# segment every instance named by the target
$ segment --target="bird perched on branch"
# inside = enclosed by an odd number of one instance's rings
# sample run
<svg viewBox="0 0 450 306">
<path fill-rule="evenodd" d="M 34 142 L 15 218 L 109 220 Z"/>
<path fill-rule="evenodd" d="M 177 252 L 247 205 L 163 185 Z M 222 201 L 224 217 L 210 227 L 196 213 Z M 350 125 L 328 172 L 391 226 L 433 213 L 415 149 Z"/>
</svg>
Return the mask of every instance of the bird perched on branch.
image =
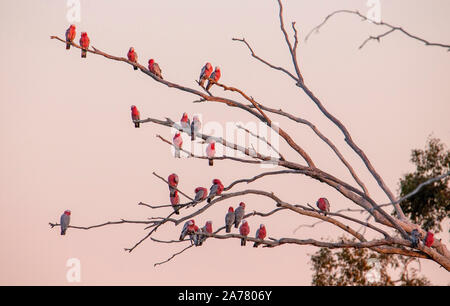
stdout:
<svg viewBox="0 0 450 306">
<path fill-rule="evenodd" d="M 178 192 L 176 189 L 174 193 L 170 195 L 170 200 L 172 205 L 175 212 L 175 214 L 179 215 L 179 208 L 177 207 L 180 201 L 179 197 Z"/>
<path fill-rule="evenodd" d="M 204 84 L 205 82 L 210 76 L 213 71 L 213 67 L 212 66 L 208 61 L 203 67 L 200 74 L 199 79 L 199 85 L 202 87 L 204 87 Z"/>
<path fill-rule="evenodd" d="M 245 214 L 245 204 L 244 202 L 240 202 L 239 206 L 235 209 L 235 228 L 238 228 L 240 223 L 243 218 Z"/>
<path fill-rule="evenodd" d="M 65 35 L 66 39 L 66 49 L 69 50 L 72 43 L 76 36 L 76 26 L 72 24 L 69 27 L 66 31 Z"/>
<path fill-rule="evenodd" d="M 206 199 L 208 195 L 208 192 L 206 188 L 202 187 L 197 187 L 195 190 L 195 195 L 194 202 L 198 202 L 202 201 Z"/>
<path fill-rule="evenodd" d="M 207 203 L 210 203 L 214 197 L 221 194 L 224 188 L 224 187 L 219 179 L 215 179 L 211 182 L 213 182 L 213 184 L 210 188 L 210 191 L 208 196 Z"/>
<path fill-rule="evenodd" d="M 162 79 L 163 79 L 162 75 L 162 71 L 159 66 L 154 60 L 155 59 L 150 59 L 148 63 L 149 64 L 148 67 L 149 71 L 154 74 L 158 77 Z"/>
<path fill-rule="evenodd" d="M 319 198 L 317 202 L 316 203 L 317 207 L 323 212 L 324 212 L 325 217 L 328 214 L 326 213 L 330 211 L 330 206 L 329 201 L 325 198 Z"/>
<path fill-rule="evenodd" d="M 418 245 L 420 240 L 420 234 L 418 230 L 417 229 L 413 229 L 411 233 L 410 242 L 411 240 L 412 246 L 413 248 L 417 248 Z"/>
<path fill-rule="evenodd" d="M 87 52 L 88 49 L 90 44 L 90 40 L 86 32 L 82 32 L 81 35 L 80 41 L 79 42 L 82 49 L 81 52 L 81 56 L 82 58 L 86 58 Z"/>
<path fill-rule="evenodd" d="M 215 150 L 215 142 L 210 142 L 212 143 L 209 143 L 206 149 L 206 153 L 208 158 L 209 158 L 209 166 L 213 166 L 213 159 L 215 155 L 216 151 Z"/>
<path fill-rule="evenodd" d="M 250 233 L 250 229 L 247 220 L 242 220 L 242 223 L 240 227 L 239 226 L 239 231 L 241 235 L 246 236 Z M 245 246 L 246 244 L 246 238 L 241 238 L 241 246 Z"/>
<path fill-rule="evenodd" d="M 63 214 L 61 215 L 60 220 L 61 231 L 61 235 L 65 235 L 66 233 L 66 231 L 70 223 L 71 210 L 65 210 Z"/>
<path fill-rule="evenodd" d="M 212 226 L 212 221 L 207 221 L 204 227 L 202 227 L 200 232 L 203 233 L 207 233 L 212 234 L 213 231 Z M 199 235 L 198 241 L 196 245 L 201 246 L 203 243 L 207 238 L 207 236 L 201 235 Z"/>
<path fill-rule="evenodd" d="M 138 56 L 133 47 L 130 47 L 130 48 L 127 54 L 128 60 L 134 63 L 137 63 L 138 57 Z M 133 69 L 136 70 L 138 70 L 138 67 L 134 65 L 133 64 Z"/>
<path fill-rule="evenodd" d="M 173 138 L 173 142 L 175 149 L 175 156 L 176 158 L 180 158 L 180 150 L 182 147 L 183 141 L 180 133 L 178 131 Z"/>
<path fill-rule="evenodd" d="M 233 207 L 230 206 L 227 213 L 225 217 L 225 220 L 226 232 L 229 233 L 231 232 L 231 228 L 232 226 L 235 222 L 235 213 Z"/>
<path fill-rule="evenodd" d="M 140 119 L 140 113 L 136 106 L 134 105 L 132 105 L 131 108 L 131 116 L 133 123 L 134 121 L 135 127 L 135 128 L 139 128 L 140 127 L 140 123 L 138 122 Z"/>
<path fill-rule="evenodd" d="M 427 247 L 431 247 L 434 241 L 434 234 L 428 231 L 424 239 L 424 243 Z"/>
<path fill-rule="evenodd" d="M 206 90 L 209 90 L 214 83 L 218 82 L 221 76 L 220 68 L 216 66 L 214 72 L 213 72 L 208 80 L 208 83 L 206 87 Z"/>
<path fill-rule="evenodd" d="M 185 223 L 181 232 L 181 234 L 179 238 L 180 241 L 184 240 L 185 236 L 189 234 L 189 235 L 193 233 L 195 229 L 195 221 L 192 219 Z"/>
<path fill-rule="evenodd" d="M 196 114 L 195 116 L 194 114 L 191 124 L 191 139 L 192 141 L 195 140 L 195 134 L 200 131 L 201 127 L 201 122 Z"/>
<path fill-rule="evenodd" d="M 179 178 L 177 174 L 173 173 L 168 176 L 169 187 L 170 195 L 171 196 L 173 196 L 176 190 L 175 188 L 177 187 L 179 180 Z"/>
<path fill-rule="evenodd" d="M 259 228 L 256 232 L 256 234 L 255 238 L 258 239 L 263 240 L 266 236 L 266 229 L 264 224 L 261 224 Z M 259 242 L 255 242 L 253 246 L 253 247 L 257 247 L 261 244 Z"/>
<path fill-rule="evenodd" d="M 188 132 L 190 128 L 190 121 L 186 112 L 184 112 L 181 119 L 180 118 L 180 123 L 183 130 L 183 131 Z"/>
</svg>

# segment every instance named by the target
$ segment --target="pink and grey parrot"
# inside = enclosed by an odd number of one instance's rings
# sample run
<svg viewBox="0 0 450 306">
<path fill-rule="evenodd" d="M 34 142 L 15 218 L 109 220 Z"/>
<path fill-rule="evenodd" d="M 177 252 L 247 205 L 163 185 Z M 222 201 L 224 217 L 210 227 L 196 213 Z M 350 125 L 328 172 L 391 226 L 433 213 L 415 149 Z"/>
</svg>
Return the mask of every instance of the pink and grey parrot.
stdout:
<svg viewBox="0 0 450 306">
<path fill-rule="evenodd" d="M 132 105 L 131 108 L 131 116 L 133 123 L 134 121 L 135 127 L 135 128 L 139 128 L 140 127 L 140 123 L 138 122 L 136 122 L 140 120 L 140 113 L 136 106 L 134 105 Z"/>
<path fill-rule="evenodd" d="M 424 239 L 424 243 L 427 247 L 431 247 L 434 241 L 434 234 L 428 231 Z"/>
<path fill-rule="evenodd" d="M 71 45 L 71 44 L 75 38 L 76 34 L 76 29 L 75 25 L 72 24 L 66 31 L 65 35 L 66 39 L 66 49 L 69 50 Z"/>
<path fill-rule="evenodd" d="M 178 192 L 176 189 L 174 193 L 170 195 L 170 200 L 173 208 L 175 212 L 175 214 L 179 215 L 179 208 L 177 207 L 180 201 L 179 197 Z"/>
<path fill-rule="evenodd" d="M 181 232 L 181 234 L 179 238 L 180 241 L 185 240 L 183 239 L 187 236 L 185 235 L 191 234 L 194 232 L 195 228 L 195 221 L 192 219 L 185 223 Z"/>
<path fill-rule="evenodd" d="M 148 67 L 149 71 L 154 74 L 158 77 L 162 79 L 163 79 L 162 75 L 162 71 L 159 66 L 154 60 L 155 59 L 150 59 L 148 63 L 149 64 Z"/>
<path fill-rule="evenodd" d="M 133 47 L 130 47 L 130 48 L 127 54 L 128 60 L 134 63 L 137 63 L 138 57 L 138 56 Z M 138 67 L 134 65 L 133 64 L 133 69 L 136 70 L 138 70 Z"/>
<path fill-rule="evenodd" d="M 187 132 L 188 130 L 189 132 L 190 126 L 190 121 L 186 112 L 184 112 L 180 121 L 181 126 L 183 130 Z"/>
<path fill-rule="evenodd" d="M 170 196 L 173 196 L 176 190 L 175 188 L 177 187 L 179 180 L 179 178 L 177 174 L 173 173 L 171 174 L 170 174 L 168 178 L 169 186 Z"/>
<path fill-rule="evenodd" d="M 209 158 L 209 166 L 213 166 L 213 159 L 215 155 L 216 151 L 215 150 L 215 142 L 210 142 L 212 143 L 209 143 L 206 149 L 206 153 L 208 158 Z"/>
<path fill-rule="evenodd" d="M 175 156 L 176 158 L 180 158 L 180 150 L 182 147 L 183 141 L 180 133 L 178 131 L 173 138 L 173 142 L 175 149 Z"/>
<path fill-rule="evenodd" d="M 197 187 L 195 190 L 195 195 L 194 202 L 198 202 L 202 201 L 206 199 L 208 195 L 208 192 L 206 188 L 202 187 Z"/>
<path fill-rule="evenodd" d="M 207 221 L 204 227 L 201 228 L 201 232 L 203 233 L 207 233 L 212 234 L 213 231 L 212 226 L 212 221 Z M 201 235 L 200 235 L 198 240 L 198 244 L 200 247 L 207 238 L 207 236 Z"/>
<path fill-rule="evenodd" d="M 225 220 L 226 232 L 229 233 L 231 232 L 231 228 L 232 226 L 235 222 L 235 213 L 233 207 L 230 206 L 227 213 L 225 217 Z"/>
<path fill-rule="evenodd" d="M 212 65 L 208 62 L 203 67 L 200 74 L 199 81 L 200 86 L 203 87 L 205 82 L 210 76 L 213 71 L 213 69 Z"/>
<path fill-rule="evenodd" d="M 208 80 L 208 83 L 206 87 L 206 90 L 209 90 L 214 83 L 219 81 L 219 80 L 221 76 L 220 68 L 216 66 L 214 72 L 211 74 L 210 79 L 212 80 Z"/>
<path fill-rule="evenodd" d="M 191 124 L 191 140 L 195 140 L 195 134 L 200 131 L 201 127 L 201 122 L 196 114 L 195 116 L 194 114 Z"/>
<path fill-rule="evenodd" d="M 210 191 L 208 196 L 207 203 L 210 203 L 214 197 L 221 194 L 224 188 L 224 187 L 219 179 L 215 179 L 213 180 L 213 184 L 210 188 Z"/>
<path fill-rule="evenodd" d="M 197 225 L 194 225 L 193 229 L 189 234 L 190 237 L 189 238 L 190 242 L 196 246 L 198 245 L 200 237 L 199 235 L 201 232 L 201 231 Z"/>
<path fill-rule="evenodd" d="M 241 235 L 246 236 L 250 233 L 250 229 L 247 220 L 242 220 L 242 223 L 240 227 L 239 226 L 239 231 Z M 241 238 L 241 246 L 245 246 L 246 244 L 246 238 Z"/>
<path fill-rule="evenodd" d="M 86 58 L 87 52 L 88 49 L 90 44 L 90 40 L 86 32 L 82 32 L 81 35 L 80 41 L 79 42 L 82 49 L 81 52 L 81 56 L 82 58 Z"/>
<path fill-rule="evenodd" d="M 245 204 L 244 202 L 240 202 L 239 206 L 235 209 L 235 228 L 238 228 L 240 223 L 243 218 L 245 214 Z"/>
<path fill-rule="evenodd" d="M 63 214 L 61 215 L 60 219 L 61 235 L 65 235 L 66 233 L 66 231 L 70 223 L 71 210 L 65 210 Z"/>
<path fill-rule="evenodd" d="M 256 234 L 255 238 L 258 239 L 263 240 L 266 236 L 266 229 L 264 224 L 261 224 L 259 228 L 256 232 Z M 261 244 L 259 242 L 255 242 L 253 246 L 253 247 L 257 247 Z"/>
<path fill-rule="evenodd" d="M 413 248 L 417 248 L 418 245 L 420 240 L 420 234 L 418 230 L 417 229 L 413 229 L 415 230 L 412 230 L 410 239 Z"/>
<path fill-rule="evenodd" d="M 323 212 L 324 212 L 325 217 L 328 214 L 326 213 L 330 211 L 330 206 L 329 201 L 325 198 L 319 198 L 317 202 L 316 203 L 317 207 Z"/>
</svg>

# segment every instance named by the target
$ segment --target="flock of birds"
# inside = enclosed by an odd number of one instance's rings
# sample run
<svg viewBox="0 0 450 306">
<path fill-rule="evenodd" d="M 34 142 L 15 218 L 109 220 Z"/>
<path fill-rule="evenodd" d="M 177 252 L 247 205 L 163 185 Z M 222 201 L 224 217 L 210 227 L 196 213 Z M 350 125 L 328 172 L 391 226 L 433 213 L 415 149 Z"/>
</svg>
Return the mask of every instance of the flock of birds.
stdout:
<svg viewBox="0 0 450 306">
<path fill-rule="evenodd" d="M 225 216 L 225 224 L 226 232 L 230 234 L 232 226 L 239 229 L 240 235 L 247 237 L 251 231 L 247 220 L 243 220 L 246 206 L 244 202 L 240 202 L 239 206 L 235 210 L 231 205 Z M 206 233 L 213 234 L 212 221 L 207 221 L 203 227 L 199 228 L 193 219 L 185 223 L 180 235 L 179 240 L 184 240 L 186 236 L 190 236 L 190 241 L 196 246 L 201 246 L 207 237 L 201 233 Z M 219 179 L 214 179 L 210 188 L 209 195 L 206 188 L 202 187 L 196 187 L 193 205 L 206 199 L 209 204 L 213 198 L 222 193 L 224 187 Z M 198 83 L 201 87 L 205 88 L 204 83 L 208 80 L 206 90 L 209 90 L 213 84 L 219 80 L 221 75 L 220 68 L 216 66 L 214 72 L 211 64 L 208 62 L 202 67 Z M 173 173 L 168 177 L 171 204 L 176 214 L 179 214 L 180 202 L 177 187 L 179 179 L 177 174 Z M 180 123 L 183 131 L 191 133 L 191 141 L 195 140 L 195 135 L 201 128 L 201 122 L 195 114 L 191 123 L 186 112 L 183 114 Z M 61 235 L 65 235 L 70 223 L 71 210 L 65 210 L 60 219 L 61 231 Z M 90 44 L 90 40 L 86 32 L 82 32 L 80 40 L 81 52 L 81 57 L 85 58 Z M 151 58 L 148 63 L 148 67 L 149 71 L 159 78 L 163 79 L 161 67 Z M 66 31 L 66 49 L 69 49 L 76 35 L 76 29 L 75 25 L 71 25 Z M 180 158 L 180 152 L 183 142 L 180 132 L 177 132 L 173 138 L 173 144 L 175 148 L 175 157 Z M 319 209 L 326 216 L 330 209 L 330 202 L 325 198 L 319 198 L 315 204 Z M 215 155 L 215 141 L 210 141 L 206 149 L 206 153 L 209 161 L 209 165 L 213 167 L 213 159 Z M 131 117 L 136 129 L 140 127 L 140 113 L 136 106 L 132 104 L 131 109 Z M 421 240 L 421 235 L 417 229 L 413 229 L 410 239 L 413 247 L 416 248 Z M 255 234 L 256 239 L 262 240 L 266 237 L 267 233 L 264 223 L 260 225 Z M 127 53 L 128 60 L 133 63 L 137 63 L 138 55 L 132 46 Z M 429 247 L 434 243 L 434 234 L 428 231 L 422 242 Z M 241 238 L 241 246 L 246 246 L 246 238 Z M 255 242 L 253 246 L 258 247 L 261 243 Z M 138 67 L 134 65 L 133 69 L 137 71 Z"/>
</svg>

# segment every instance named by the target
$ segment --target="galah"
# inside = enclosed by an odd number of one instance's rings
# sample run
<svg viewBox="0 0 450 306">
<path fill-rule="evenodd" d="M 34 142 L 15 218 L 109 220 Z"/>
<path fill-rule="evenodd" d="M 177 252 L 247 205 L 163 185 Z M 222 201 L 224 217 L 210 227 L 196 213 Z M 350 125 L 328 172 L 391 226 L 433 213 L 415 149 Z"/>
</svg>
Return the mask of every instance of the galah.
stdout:
<svg viewBox="0 0 450 306">
<path fill-rule="evenodd" d="M 219 179 L 215 179 L 213 180 L 213 184 L 210 188 L 210 191 L 208 196 L 207 203 L 210 203 L 215 196 L 221 194 L 224 188 L 224 187 Z"/>
<path fill-rule="evenodd" d="M 245 214 L 245 204 L 244 202 L 240 202 L 239 206 L 235 209 L 235 228 L 238 228 L 240 223 L 243 218 Z"/>
<path fill-rule="evenodd" d="M 174 210 L 177 215 L 179 215 L 179 208 L 177 207 L 180 201 L 179 197 L 178 192 L 176 189 L 174 193 L 170 195 L 170 200 Z"/>
<path fill-rule="evenodd" d="M 232 226 L 235 222 L 235 215 L 234 208 L 230 206 L 227 213 L 225 217 L 225 220 L 226 232 L 229 233 L 231 232 L 231 228 Z"/>
<path fill-rule="evenodd" d="M 149 71 L 154 74 L 158 77 L 162 79 L 163 79 L 162 75 L 162 71 L 159 66 L 154 60 L 155 59 L 150 59 L 148 63 L 149 64 L 148 67 Z"/>
<path fill-rule="evenodd" d="M 75 25 L 72 24 L 66 31 L 65 35 L 66 37 L 66 49 L 69 50 L 71 45 L 71 44 L 75 38 L 76 34 L 76 29 Z"/>
<path fill-rule="evenodd" d="M 250 233 L 250 229 L 247 220 L 242 220 L 242 223 L 240 227 L 239 228 L 240 235 L 246 236 Z M 245 246 L 246 244 L 246 238 L 241 238 L 241 246 Z"/>
<path fill-rule="evenodd" d="M 266 236 L 266 229 L 264 224 L 260 224 L 260 226 L 258 230 L 257 229 L 255 238 L 258 239 L 263 240 Z M 257 247 L 261 244 L 259 242 L 255 242 L 253 246 L 253 247 Z"/>
<path fill-rule="evenodd" d="M 175 149 L 175 156 L 176 158 L 180 158 L 180 150 L 182 147 L 183 141 L 180 133 L 178 131 L 173 138 L 173 142 Z"/>
<path fill-rule="evenodd" d="M 201 232 L 203 233 L 207 233 L 212 234 L 213 231 L 212 226 L 212 221 L 207 221 L 204 227 L 201 228 Z M 198 244 L 200 247 L 203 243 L 207 238 L 207 236 L 201 235 L 199 237 Z"/>
<path fill-rule="evenodd" d="M 202 187 L 197 187 L 195 190 L 195 195 L 194 202 L 198 202 L 202 201 L 206 199 L 208 195 L 208 192 L 206 188 Z"/>
<path fill-rule="evenodd" d="M 206 149 L 206 154 L 209 160 L 209 166 L 213 166 L 213 159 L 215 155 L 216 151 L 215 150 L 215 142 L 210 142 L 212 143 L 209 143 Z"/>
<path fill-rule="evenodd" d="M 181 232 L 181 234 L 179 238 L 180 241 L 185 240 L 183 239 L 187 236 L 186 235 L 190 234 L 194 231 L 195 227 L 195 221 L 192 219 L 185 223 Z"/>
<path fill-rule="evenodd" d="M 203 67 L 200 74 L 199 79 L 199 85 L 202 87 L 204 87 L 204 84 L 205 82 L 210 76 L 213 71 L 213 67 L 212 66 L 208 61 Z"/>
<path fill-rule="evenodd" d="M 424 243 L 427 247 L 431 247 L 434 241 L 434 234 L 428 231 L 424 239 Z"/>
<path fill-rule="evenodd" d="M 196 114 L 195 116 L 194 114 L 191 124 L 191 140 L 195 140 L 195 134 L 200 131 L 201 127 L 201 122 Z"/>
<path fill-rule="evenodd" d="M 411 240 L 412 246 L 413 248 L 417 248 L 418 245 L 420 240 L 420 234 L 418 230 L 417 229 L 413 229 L 411 233 L 410 242 Z"/>
<path fill-rule="evenodd" d="M 173 196 L 176 190 L 175 187 L 177 187 L 179 180 L 179 178 L 177 174 L 173 173 L 171 174 L 170 174 L 168 178 L 169 186 L 170 196 Z"/>
<path fill-rule="evenodd" d="M 60 219 L 61 235 L 65 235 L 66 233 L 66 231 L 70 223 L 71 210 L 65 210 L 63 214 L 61 215 Z"/>
<path fill-rule="evenodd" d="M 82 49 L 81 52 L 81 56 L 82 58 L 86 58 L 87 52 L 88 49 L 90 44 L 90 40 L 86 32 L 82 32 L 81 35 L 80 41 L 79 42 Z"/>
<path fill-rule="evenodd" d="M 184 112 L 180 121 L 181 126 L 183 130 L 187 132 L 188 130 L 189 132 L 190 126 L 190 121 L 186 112 Z"/>
<path fill-rule="evenodd" d="M 127 54 L 128 60 L 134 63 L 137 63 L 138 58 L 138 54 L 135 51 L 133 47 L 130 47 L 130 48 Z M 133 69 L 136 70 L 138 70 L 138 67 L 134 65 L 133 64 Z"/>
<path fill-rule="evenodd" d="M 317 207 L 322 211 L 323 211 L 325 216 L 328 214 L 326 213 L 330 211 L 330 206 L 329 201 L 325 198 L 319 198 L 317 202 L 316 203 Z"/>
<path fill-rule="evenodd" d="M 193 230 L 189 232 L 189 238 L 190 242 L 196 246 L 198 246 L 199 241 L 200 237 L 199 235 L 201 230 L 199 228 L 197 225 L 194 225 Z"/>
<path fill-rule="evenodd" d="M 219 81 L 221 75 L 220 68 L 216 66 L 214 71 L 211 75 L 208 81 L 208 83 L 206 87 L 206 90 L 209 90 L 214 83 Z M 214 81 L 210 81 L 212 80 L 213 80 Z"/>
<path fill-rule="evenodd" d="M 140 113 L 136 106 L 134 105 L 132 105 L 131 108 L 131 116 L 133 123 L 134 121 L 135 127 L 135 128 L 139 128 L 140 127 L 140 123 L 138 122 L 136 122 L 140 120 Z"/>
</svg>

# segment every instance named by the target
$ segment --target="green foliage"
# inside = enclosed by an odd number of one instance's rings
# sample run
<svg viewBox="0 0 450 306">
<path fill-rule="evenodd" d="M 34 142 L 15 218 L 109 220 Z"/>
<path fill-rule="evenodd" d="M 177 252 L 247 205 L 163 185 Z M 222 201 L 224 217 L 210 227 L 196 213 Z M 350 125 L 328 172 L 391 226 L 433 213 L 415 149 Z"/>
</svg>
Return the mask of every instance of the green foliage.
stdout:
<svg viewBox="0 0 450 306">
<path fill-rule="evenodd" d="M 444 218 L 448 218 L 450 213 L 450 188 L 448 183 L 450 178 L 446 178 L 423 187 L 419 193 L 404 201 L 400 205 L 406 216 L 426 230 L 431 230 L 437 232 L 441 231 L 442 229 L 440 224 Z M 431 178 L 444 174 L 450 170 L 450 151 L 445 149 L 445 145 L 441 143 L 439 139 L 430 137 L 427 143 L 427 147 L 423 150 L 418 149 L 412 150 L 411 160 L 416 166 L 416 171 L 405 175 L 400 180 L 400 196 L 402 197 L 413 191 L 418 185 Z"/>
</svg>

